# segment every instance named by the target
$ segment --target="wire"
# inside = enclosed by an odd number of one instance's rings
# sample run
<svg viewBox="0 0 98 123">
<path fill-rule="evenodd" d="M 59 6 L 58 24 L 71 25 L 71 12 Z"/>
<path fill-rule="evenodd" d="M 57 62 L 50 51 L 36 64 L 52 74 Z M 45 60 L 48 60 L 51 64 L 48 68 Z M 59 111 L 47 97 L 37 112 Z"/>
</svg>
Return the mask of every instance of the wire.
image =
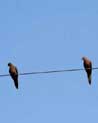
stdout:
<svg viewBox="0 0 98 123">
<path fill-rule="evenodd" d="M 20 73 L 17 75 L 25 75 L 38 74 L 44 74 L 57 73 L 66 72 L 70 72 L 81 71 L 86 70 L 81 68 L 79 69 L 70 69 L 56 70 L 44 71 L 32 72 Z M 10 74 L 1 74 L 0 77 L 5 77 L 10 76 Z M 94 67 L 94 68 L 91 69 L 94 70 L 98 69 L 98 67 Z M 86 68 L 89 69 L 91 68 Z"/>
</svg>

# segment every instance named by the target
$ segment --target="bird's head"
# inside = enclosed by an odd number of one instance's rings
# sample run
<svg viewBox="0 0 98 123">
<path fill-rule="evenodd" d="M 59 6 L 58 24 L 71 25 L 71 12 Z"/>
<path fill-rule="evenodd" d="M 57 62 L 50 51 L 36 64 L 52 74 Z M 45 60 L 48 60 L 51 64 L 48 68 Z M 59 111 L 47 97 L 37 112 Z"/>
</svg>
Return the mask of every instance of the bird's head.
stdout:
<svg viewBox="0 0 98 123">
<path fill-rule="evenodd" d="M 13 64 L 9 62 L 8 65 L 9 66 L 11 66 Z"/>
<path fill-rule="evenodd" d="M 86 58 L 87 57 L 82 57 L 83 62 Z"/>
</svg>

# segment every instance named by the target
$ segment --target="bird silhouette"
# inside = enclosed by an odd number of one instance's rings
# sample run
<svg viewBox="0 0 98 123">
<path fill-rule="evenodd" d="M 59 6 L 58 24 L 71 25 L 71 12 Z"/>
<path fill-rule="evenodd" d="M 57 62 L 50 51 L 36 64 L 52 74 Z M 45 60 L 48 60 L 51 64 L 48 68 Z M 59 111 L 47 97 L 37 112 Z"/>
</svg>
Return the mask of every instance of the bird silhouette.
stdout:
<svg viewBox="0 0 98 123">
<path fill-rule="evenodd" d="M 82 57 L 84 67 L 87 74 L 89 84 L 91 85 L 91 81 L 92 77 L 91 78 L 92 74 L 92 62 L 86 57 Z"/>
<path fill-rule="evenodd" d="M 15 84 L 16 89 L 18 89 L 18 71 L 16 67 L 16 65 L 15 67 L 12 63 L 8 63 L 10 76 L 11 76 L 14 81 L 14 86 Z"/>
</svg>

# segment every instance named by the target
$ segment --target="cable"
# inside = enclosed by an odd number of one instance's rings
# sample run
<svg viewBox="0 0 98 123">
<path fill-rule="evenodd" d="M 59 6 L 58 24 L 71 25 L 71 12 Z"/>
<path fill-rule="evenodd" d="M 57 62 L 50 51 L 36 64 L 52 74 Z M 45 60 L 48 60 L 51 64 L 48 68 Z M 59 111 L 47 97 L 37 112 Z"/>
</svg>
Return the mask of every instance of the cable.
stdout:
<svg viewBox="0 0 98 123">
<path fill-rule="evenodd" d="M 66 72 L 70 72 L 81 71 L 86 70 L 81 68 L 79 69 L 70 69 L 56 70 L 44 71 L 32 72 L 20 73 L 17 75 L 25 75 L 38 74 L 44 74 L 57 73 Z M 10 76 L 10 74 L 1 74 L 0 77 L 5 77 Z M 98 67 L 94 67 L 94 68 L 91 69 L 94 70 L 98 69 Z M 89 67 L 88 69 L 90 69 Z"/>
</svg>

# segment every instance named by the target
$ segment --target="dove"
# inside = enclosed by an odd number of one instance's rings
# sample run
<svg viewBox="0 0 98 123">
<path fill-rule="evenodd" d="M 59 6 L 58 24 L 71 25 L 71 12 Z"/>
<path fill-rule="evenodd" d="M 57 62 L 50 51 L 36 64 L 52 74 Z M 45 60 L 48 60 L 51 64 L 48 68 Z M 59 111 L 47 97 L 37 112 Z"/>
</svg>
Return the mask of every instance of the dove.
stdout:
<svg viewBox="0 0 98 123">
<path fill-rule="evenodd" d="M 8 63 L 9 68 L 9 72 L 11 77 L 14 81 L 14 86 L 15 84 L 16 89 L 18 89 L 18 71 L 16 67 L 16 65 L 15 67 L 12 63 Z"/>
<path fill-rule="evenodd" d="M 89 84 L 91 85 L 91 81 L 92 71 L 92 62 L 86 57 L 82 57 L 84 67 L 87 74 Z"/>
</svg>

